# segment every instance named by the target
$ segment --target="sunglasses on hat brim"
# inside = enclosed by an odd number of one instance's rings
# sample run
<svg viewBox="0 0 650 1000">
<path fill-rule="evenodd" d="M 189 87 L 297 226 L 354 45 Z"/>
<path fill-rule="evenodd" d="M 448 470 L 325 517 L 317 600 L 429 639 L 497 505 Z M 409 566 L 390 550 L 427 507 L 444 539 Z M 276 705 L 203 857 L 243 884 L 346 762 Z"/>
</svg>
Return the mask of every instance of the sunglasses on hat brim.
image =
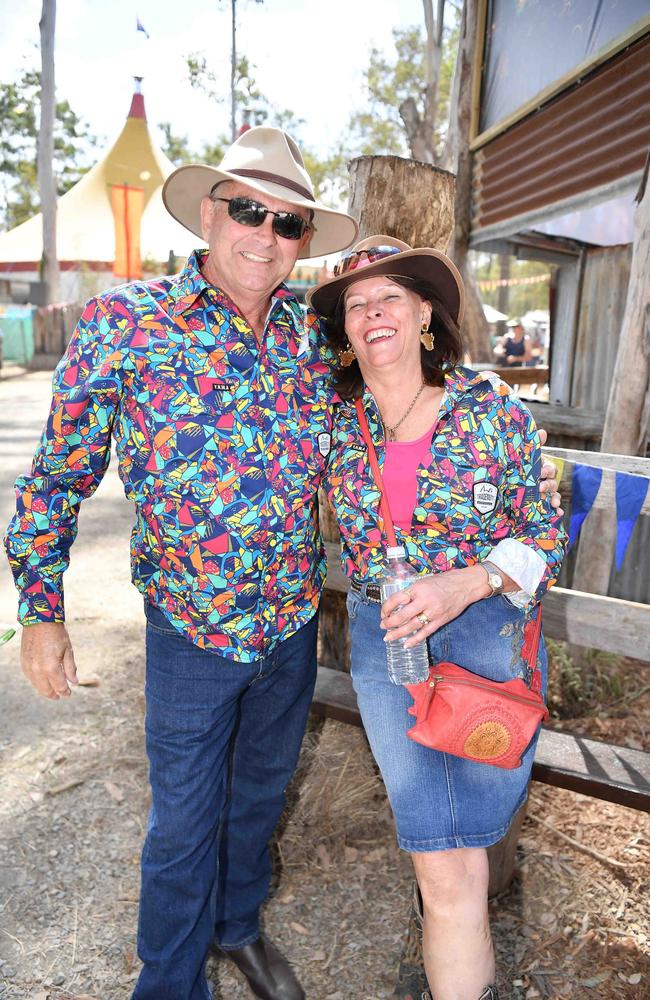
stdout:
<svg viewBox="0 0 650 1000">
<path fill-rule="evenodd" d="M 403 249 L 389 245 L 370 247 L 351 252 L 340 258 L 334 266 L 333 271 L 334 277 L 339 277 L 385 258 L 398 254 L 403 253 Z"/>
<path fill-rule="evenodd" d="M 272 229 L 275 234 L 283 238 L 291 240 L 299 240 L 311 227 L 310 223 L 296 213 L 283 211 L 277 212 L 271 210 L 264 205 L 248 197 L 223 198 L 211 195 L 212 201 L 224 201 L 228 206 L 228 214 L 231 219 L 244 226 L 256 228 L 263 224 L 268 214 L 273 216 Z"/>
</svg>

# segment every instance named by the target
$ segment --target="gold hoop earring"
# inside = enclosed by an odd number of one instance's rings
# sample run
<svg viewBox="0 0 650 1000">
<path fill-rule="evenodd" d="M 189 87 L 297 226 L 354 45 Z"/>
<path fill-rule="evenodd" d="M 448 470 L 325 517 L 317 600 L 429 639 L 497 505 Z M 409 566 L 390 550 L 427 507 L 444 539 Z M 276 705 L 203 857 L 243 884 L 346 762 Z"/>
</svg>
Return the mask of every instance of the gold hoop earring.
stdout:
<svg viewBox="0 0 650 1000">
<path fill-rule="evenodd" d="M 429 331 L 427 322 L 423 320 L 422 322 L 421 329 L 420 341 L 424 349 L 429 352 L 433 350 L 435 338 L 433 334 Z"/>
<path fill-rule="evenodd" d="M 352 365 L 352 364 L 356 359 L 356 355 L 348 340 L 345 347 L 338 354 L 339 361 L 342 367 L 346 368 Z"/>
</svg>

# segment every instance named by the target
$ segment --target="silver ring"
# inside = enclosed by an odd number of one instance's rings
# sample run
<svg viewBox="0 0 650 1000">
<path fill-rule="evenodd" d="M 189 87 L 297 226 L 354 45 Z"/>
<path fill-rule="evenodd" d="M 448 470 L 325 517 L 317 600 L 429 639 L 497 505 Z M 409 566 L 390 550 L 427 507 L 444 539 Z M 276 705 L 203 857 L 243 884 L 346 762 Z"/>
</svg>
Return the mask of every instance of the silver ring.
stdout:
<svg viewBox="0 0 650 1000">
<path fill-rule="evenodd" d="M 418 621 L 420 622 L 422 626 L 426 626 L 430 624 L 430 620 L 426 613 L 423 611 L 416 616 Z"/>
</svg>

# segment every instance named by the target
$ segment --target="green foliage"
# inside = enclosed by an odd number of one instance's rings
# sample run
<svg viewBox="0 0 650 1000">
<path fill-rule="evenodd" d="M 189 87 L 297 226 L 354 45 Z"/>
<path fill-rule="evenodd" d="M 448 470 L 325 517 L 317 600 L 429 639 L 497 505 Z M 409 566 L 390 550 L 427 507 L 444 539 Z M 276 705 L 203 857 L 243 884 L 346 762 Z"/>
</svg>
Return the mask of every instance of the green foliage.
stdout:
<svg viewBox="0 0 650 1000">
<path fill-rule="evenodd" d="M 520 316 L 531 310 L 549 310 L 549 281 L 542 281 L 538 283 L 523 283 L 508 285 L 507 312 L 510 317 Z M 500 280 L 500 256 L 481 252 L 476 255 L 476 276 L 479 284 L 482 301 L 499 309 L 499 287 L 486 287 L 482 282 Z M 554 266 L 539 261 L 521 261 L 511 256 L 509 275 L 510 280 L 525 279 L 551 274 Z"/>
<path fill-rule="evenodd" d="M 251 125 L 265 124 L 281 128 L 300 142 L 300 131 L 305 122 L 289 109 L 279 109 L 270 103 L 258 87 L 253 74 L 254 67 L 245 56 L 237 61 L 236 92 L 236 105 L 243 112 L 249 111 L 252 117 Z M 307 170 L 313 182 L 316 197 L 332 202 L 337 201 L 336 188 L 332 181 L 345 171 L 346 158 L 343 152 L 335 153 L 324 159 L 300 143 Z M 165 137 L 164 151 L 175 164 L 194 161 L 218 163 L 230 142 L 226 135 L 221 135 L 214 145 L 206 145 L 196 151 L 190 150 L 186 136 L 173 135 L 170 123 L 162 123 L 160 127 Z M 217 89 L 217 81 L 206 57 L 200 53 L 193 53 L 187 60 L 189 78 L 192 86 L 210 98 L 223 103 L 223 96 Z"/>
<path fill-rule="evenodd" d="M 347 140 L 350 156 L 381 154 L 409 155 L 407 138 L 399 112 L 400 105 L 408 98 L 414 99 L 420 118 L 424 112 L 425 82 L 425 32 L 423 27 L 394 28 L 395 55 L 392 59 L 376 48 L 371 48 L 368 66 L 363 74 L 369 107 L 353 114 L 350 119 Z M 449 5 L 454 17 L 454 24 L 443 31 L 443 51 L 438 84 L 434 134 L 439 155 L 447 129 L 450 93 L 458 43 L 459 12 Z"/>
<path fill-rule="evenodd" d="M 35 214 L 39 207 L 37 176 L 37 147 L 40 89 L 40 72 L 25 69 L 15 82 L 0 85 L 0 225 L 11 228 Z M 60 196 L 77 182 L 90 165 L 86 160 L 88 148 L 96 145 L 96 138 L 89 133 L 85 124 L 75 113 L 66 100 L 57 102 L 55 116 L 54 143 L 54 170 L 57 181 L 57 190 Z"/>
<path fill-rule="evenodd" d="M 189 147 L 189 138 L 185 135 L 177 135 L 173 133 L 171 123 L 163 122 L 158 126 L 163 133 L 164 138 L 161 147 L 170 160 L 177 166 L 187 163 L 194 162 L 217 164 L 222 158 L 229 141 L 225 135 L 220 137 L 213 143 L 203 143 L 199 149 L 195 150 Z"/>
<path fill-rule="evenodd" d="M 556 719 L 571 718 L 592 713 L 604 704 L 619 701 L 625 693 L 624 658 L 602 651 L 593 649 L 584 651 L 583 663 L 578 664 L 570 656 L 565 643 L 546 639 L 548 659 L 548 703 L 551 714 Z"/>
</svg>

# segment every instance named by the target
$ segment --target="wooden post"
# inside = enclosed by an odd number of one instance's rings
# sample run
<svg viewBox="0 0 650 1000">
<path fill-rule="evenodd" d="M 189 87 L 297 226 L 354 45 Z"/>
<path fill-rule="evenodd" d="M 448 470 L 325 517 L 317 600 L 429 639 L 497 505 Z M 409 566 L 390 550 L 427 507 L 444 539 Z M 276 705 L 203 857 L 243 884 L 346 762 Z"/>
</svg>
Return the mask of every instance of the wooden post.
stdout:
<svg viewBox="0 0 650 1000">
<path fill-rule="evenodd" d="M 504 837 L 495 844 L 487 848 L 489 867 L 489 876 L 488 897 L 491 898 L 506 890 L 512 881 L 517 847 L 520 833 L 527 810 L 527 799 L 515 815 L 508 831 Z"/>
<path fill-rule="evenodd" d="M 466 292 L 466 309 L 461 331 L 466 349 L 474 362 L 489 362 L 493 360 L 488 329 L 478 288 L 468 257 L 471 225 L 472 159 L 470 149 L 472 113 L 473 77 L 479 72 L 480 62 L 478 46 L 483 36 L 484 21 L 479 15 L 477 0 L 465 0 L 461 20 L 459 46 L 455 70 L 453 91 L 457 98 L 450 108 L 449 147 L 455 154 L 456 184 L 453 241 L 448 252 L 462 273 Z"/>
<path fill-rule="evenodd" d="M 373 234 L 383 234 L 395 237 L 414 247 L 427 246 L 446 251 L 453 229 L 455 179 L 453 174 L 429 164 L 391 155 L 387 156 L 363 156 L 350 161 L 351 186 L 348 210 L 360 224 L 360 239 Z"/>
<path fill-rule="evenodd" d="M 322 592 L 319 622 L 319 639 L 318 662 L 324 666 L 349 673 L 349 661 L 350 645 L 346 606 L 346 593 L 327 589 Z M 340 536 L 335 518 L 322 490 L 319 494 L 319 518 L 321 531 L 325 540 L 339 544 Z"/>
<path fill-rule="evenodd" d="M 637 198 L 633 251 L 626 304 L 601 443 L 602 452 L 644 456 L 650 427 L 650 186 L 648 179 L 650 156 L 649 152 Z M 583 527 L 572 585 L 573 589 L 607 595 L 615 547 L 616 531 L 615 510 L 613 506 L 610 510 L 592 512 Z"/>
</svg>

